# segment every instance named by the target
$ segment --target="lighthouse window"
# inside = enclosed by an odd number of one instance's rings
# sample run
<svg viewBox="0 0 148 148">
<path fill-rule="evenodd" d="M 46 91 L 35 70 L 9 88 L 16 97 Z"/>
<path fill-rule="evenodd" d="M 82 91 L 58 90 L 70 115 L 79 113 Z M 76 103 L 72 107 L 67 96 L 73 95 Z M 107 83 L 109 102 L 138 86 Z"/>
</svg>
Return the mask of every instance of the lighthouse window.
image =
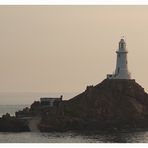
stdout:
<svg viewBox="0 0 148 148">
<path fill-rule="evenodd" d="M 127 65 L 127 60 L 126 63 Z"/>
<path fill-rule="evenodd" d="M 120 54 L 118 54 L 118 57 L 120 57 Z"/>
</svg>

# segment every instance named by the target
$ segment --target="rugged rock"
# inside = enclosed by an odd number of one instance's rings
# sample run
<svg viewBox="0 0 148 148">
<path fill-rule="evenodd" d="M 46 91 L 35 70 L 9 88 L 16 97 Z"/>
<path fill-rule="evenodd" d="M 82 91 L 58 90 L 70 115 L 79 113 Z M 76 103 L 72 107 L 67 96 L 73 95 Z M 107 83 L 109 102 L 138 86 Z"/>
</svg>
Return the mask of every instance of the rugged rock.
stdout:
<svg viewBox="0 0 148 148">
<path fill-rule="evenodd" d="M 26 122 L 26 121 L 18 119 L 18 118 L 11 116 L 9 116 L 11 115 L 7 113 L 7 114 L 2 116 L 0 119 L 0 132 L 19 132 L 30 131 L 30 130 Z"/>
<path fill-rule="evenodd" d="M 36 130 L 38 126 L 38 128 L 43 132 L 61 131 L 74 130 L 107 130 L 130 129 L 141 128 L 148 129 L 148 95 L 140 85 L 133 80 L 126 80 L 106 79 L 99 84 L 95 86 L 88 86 L 86 90 L 80 94 L 71 99 L 66 101 L 62 101 L 61 106 L 46 107 L 42 106 L 39 100 L 33 103 L 30 108 L 26 108 L 21 111 L 16 112 L 16 117 L 12 117 L 8 114 L 0 118 L 0 131 L 29 131 L 29 127 L 23 118 L 26 118 L 34 122 L 28 122 L 28 124 L 33 125 L 36 123 Z M 41 121 L 39 123 L 35 121 Z"/>
<path fill-rule="evenodd" d="M 106 79 L 99 84 L 93 87 L 93 86 L 88 87 L 84 92 L 73 98 L 67 101 L 64 101 L 64 116 L 58 119 L 57 117 L 51 117 L 44 119 L 43 118 L 40 126 L 42 131 L 62 130 L 87 130 L 92 129 L 97 130 L 112 129 L 133 128 L 137 127 L 142 128 L 148 128 L 148 95 L 140 85 L 133 80 L 122 80 L 110 79 Z"/>
<path fill-rule="evenodd" d="M 113 80 L 105 79 L 104 81 L 97 85 L 86 90 L 86 91 L 79 95 L 73 98 L 66 102 L 65 106 L 66 112 L 70 111 L 74 113 L 73 115 L 71 113 L 71 116 L 75 116 L 85 119 L 104 120 L 115 120 L 117 119 L 122 120 L 126 120 L 133 119 L 131 120 L 144 119 L 148 114 L 148 95 L 140 85 L 133 80 Z"/>
</svg>

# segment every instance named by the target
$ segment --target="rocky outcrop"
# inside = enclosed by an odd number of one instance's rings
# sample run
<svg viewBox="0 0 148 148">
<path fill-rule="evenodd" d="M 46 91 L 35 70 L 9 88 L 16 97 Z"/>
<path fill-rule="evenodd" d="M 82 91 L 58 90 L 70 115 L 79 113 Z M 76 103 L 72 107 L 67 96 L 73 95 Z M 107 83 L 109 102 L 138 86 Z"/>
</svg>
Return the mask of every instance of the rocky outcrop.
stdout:
<svg viewBox="0 0 148 148">
<path fill-rule="evenodd" d="M 63 106 L 64 112 L 64 116 L 59 119 L 56 117 L 51 120 L 51 117 L 42 120 L 41 125 L 41 131 L 60 130 L 80 130 L 95 129 L 93 130 L 100 129 L 109 129 L 116 128 L 114 129 L 121 128 L 133 128 L 137 127 L 142 128 L 148 128 L 148 95 L 140 85 L 133 80 L 122 80 L 110 79 L 106 79 L 99 84 L 95 86 L 88 87 L 84 92 L 73 98 L 67 101 L 64 101 Z"/>
<path fill-rule="evenodd" d="M 8 114 L 4 115 L 0 118 L 0 132 L 21 132 L 30 131 L 30 130 L 27 123 L 26 122 L 26 121 L 18 119 L 18 118 L 10 116 L 10 114 L 6 113 Z"/>
<path fill-rule="evenodd" d="M 111 80 L 107 79 L 95 86 L 89 90 L 87 90 L 81 94 L 71 99 L 65 103 L 65 113 L 70 112 L 74 113 L 69 116 L 74 116 L 89 120 L 89 119 L 100 120 L 128 120 L 133 120 L 144 119 L 148 114 L 148 95 L 140 85 L 133 80 Z"/>
<path fill-rule="evenodd" d="M 33 131 L 38 131 L 38 129 L 43 132 L 61 131 L 74 130 L 109 130 L 128 129 L 141 128 L 148 129 L 148 95 L 140 85 L 134 80 L 126 80 L 106 79 L 99 84 L 95 86 L 88 86 L 86 90 L 80 94 L 69 100 L 61 102 L 60 106 L 56 106 L 52 107 L 42 106 L 39 100 L 33 103 L 30 108 L 26 108 L 21 111 L 16 112 L 16 117 L 4 116 L 0 119 L 0 131 L 30 131 L 28 124 Z M 26 124 L 25 120 L 21 120 L 27 117 L 29 122 Z"/>
</svg>

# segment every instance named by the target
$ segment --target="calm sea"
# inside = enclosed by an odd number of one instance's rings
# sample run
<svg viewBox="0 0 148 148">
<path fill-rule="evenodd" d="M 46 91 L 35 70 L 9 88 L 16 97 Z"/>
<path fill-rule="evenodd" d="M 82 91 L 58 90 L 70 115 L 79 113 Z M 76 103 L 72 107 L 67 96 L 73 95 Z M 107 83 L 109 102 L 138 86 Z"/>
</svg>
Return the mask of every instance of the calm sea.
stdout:
<svg viewBox="0 0 148 148">
<path fill-rule="evenodd" d="M 120 132 L 108 133 L 96 133 L 88 132 L 84 133 L 72 132 L 68 131 L 70 132 L 60 133 L 56 133 L 58 132 L 52 133 L 47 133 L 31 132 L 11 133 L 6 133 L 0 132 L 0 143 L 147 143 L 148 141 L 148 131 L 129 132 L 129 131 Z M 28 105 L 0 105 L 0 115 L 7 113 L 7 112 L 11 114 L 12 115 L 14 115 L 15 111 L 17 111 L 22 109 L 25 107 L 30 106 Z"/>
</svg>

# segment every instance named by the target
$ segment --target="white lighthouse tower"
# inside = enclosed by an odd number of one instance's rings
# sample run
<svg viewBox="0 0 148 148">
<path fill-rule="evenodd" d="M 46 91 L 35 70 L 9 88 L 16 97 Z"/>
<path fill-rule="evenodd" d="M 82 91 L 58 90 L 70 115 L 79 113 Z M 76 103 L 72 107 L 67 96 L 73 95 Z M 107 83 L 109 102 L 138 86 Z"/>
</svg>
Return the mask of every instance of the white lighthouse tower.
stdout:
<svg viewBox="0 0 148 148">
<path fill-rule="evenodd" d="M 123 38 L 122 38 L 119 43 L 119 48 L 116 52 L 117 54 L 117 58 L 116 69 L 114 73 L 112 74 L 108 74 L 107 77 L 109 79 L 130 79 L 131 77 L 129 72 L 128 71 L 128 67 L 127 54 L 128 52 L 126 48 L 126 44 Z"/>
</svg>

